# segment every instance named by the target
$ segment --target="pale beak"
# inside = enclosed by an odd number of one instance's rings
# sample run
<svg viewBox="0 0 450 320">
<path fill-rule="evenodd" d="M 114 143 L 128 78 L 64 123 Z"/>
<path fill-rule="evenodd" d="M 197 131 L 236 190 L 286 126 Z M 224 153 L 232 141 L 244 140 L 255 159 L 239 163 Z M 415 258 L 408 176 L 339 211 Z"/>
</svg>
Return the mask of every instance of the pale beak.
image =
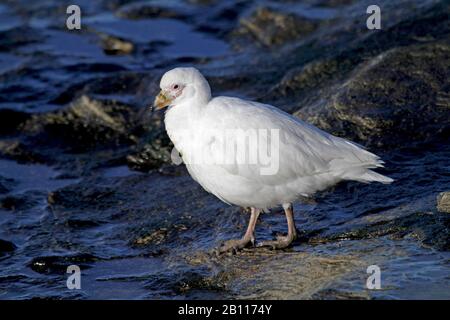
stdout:
<svg viewBox="0 0 450 320">
<path fill-rule="evenodd" d="M 173 99 L 173 98 L 168 95 L 168 94 L 161 90 L 160 92 L 155 99 L 153 105 L 152 111 L 155 110 L 159 110 L 164 108 L 170 105 Z"/>
</svg>

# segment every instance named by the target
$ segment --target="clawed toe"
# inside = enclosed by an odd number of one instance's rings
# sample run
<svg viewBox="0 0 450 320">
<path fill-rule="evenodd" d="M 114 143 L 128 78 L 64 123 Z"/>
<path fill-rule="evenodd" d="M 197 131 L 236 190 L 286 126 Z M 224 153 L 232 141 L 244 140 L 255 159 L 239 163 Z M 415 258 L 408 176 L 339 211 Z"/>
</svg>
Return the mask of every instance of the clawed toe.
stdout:
<svg viewBox="0 0 450 320">
<path fill-rule="evenodd" d="M 277 236 L 277 240 L 275 240 L 263 241 L 257 244 L 257 247 L 267 247 L 273 250 L 280 249 L 284 249 L 290 246 L 295 239 L 295 237 L 291 236 Z"/>
<path fill-rule="evenodd" d="M 225 253 L 230 253 L 235 254 L 239 251 L 250 245 L 254 245 L 254 241 L 251 239 L 232 239 L 234 240 L 229 240 L 223 243 L 220 247 L 216 249 L 216 254 L 219 255 Z"/>
</svg>

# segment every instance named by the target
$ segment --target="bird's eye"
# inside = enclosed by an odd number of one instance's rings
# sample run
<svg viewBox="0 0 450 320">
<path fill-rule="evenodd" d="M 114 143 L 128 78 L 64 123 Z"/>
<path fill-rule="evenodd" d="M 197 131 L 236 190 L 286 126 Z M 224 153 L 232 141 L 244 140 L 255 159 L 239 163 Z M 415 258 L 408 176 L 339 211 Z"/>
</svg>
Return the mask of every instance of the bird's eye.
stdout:
<svg viewBox="0 0 450 320">
<path fill-rule="evenodd" d="M 173 87 L 174 89 L 178 89 L 179 87 L 178 83 L 177 85 L 176 83 Z"/>
</svg>

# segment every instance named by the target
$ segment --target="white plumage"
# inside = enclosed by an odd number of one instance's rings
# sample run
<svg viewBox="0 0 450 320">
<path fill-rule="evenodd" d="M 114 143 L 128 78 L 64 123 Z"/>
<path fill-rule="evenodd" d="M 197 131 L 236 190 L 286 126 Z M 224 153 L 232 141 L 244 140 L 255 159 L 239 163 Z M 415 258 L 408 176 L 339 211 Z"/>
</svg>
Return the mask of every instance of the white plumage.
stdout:
<svg viewBox="0 0 450 320">
<path fill-rule="evenodd" d="M 163 94 L 155 103 L 161 107 L 170 106 L 165 115 L 165 122 L 167 133 L 182 157 L 191 176 L 205 189 L 227 203 L 257 209 L 265 209 L 280 205 L 289 208 L 291 203 L 301 196 L 310 196 L 316 192 L 327 188 L 343 180 L 353 180 L 367 183 L 374 181 L 390 184 L 393 180 L 370 170 L 384 165 L 379 157 L 344 139 L 331 135 L 272 106 L 231 97 L 221 97 L 211 98 L 210 88 L 204 77 L 195 68 L 176 68 L 166 73 L 161 80 L 161 87 Z M 279 158 L 278 169 L 275 174 L 261 175 L 261 163 L 247 163 L 215 161 L 227 146 L 238 144 L 237 137 L 232 135 L 239 130 L 261 132 L 265 130 L 275 130 L 279 131 L 278 146 Z M 269 145 L 273 143 L 269 134 L 257 136 Z"/>
</svg>

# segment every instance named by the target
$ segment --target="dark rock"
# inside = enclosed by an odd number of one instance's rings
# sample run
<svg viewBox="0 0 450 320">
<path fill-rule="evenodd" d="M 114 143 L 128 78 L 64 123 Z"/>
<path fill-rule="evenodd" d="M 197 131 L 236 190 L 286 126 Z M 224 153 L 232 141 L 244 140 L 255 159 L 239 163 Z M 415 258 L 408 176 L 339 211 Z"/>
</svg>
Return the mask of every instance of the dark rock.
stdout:
<svg viewBox="0 0 450 320">
<path fill-rule="evenodd" d="M 73 72 L 94 73 L 114 73 L 126 71 L 126 68 L 118 64 L 108 63 L 79 63 L 71 65 L 70 65 L 64 68 L 68 72 Z"/>
<path fill-rule="evenodd" d="M 161 167 L 161 165 L 166 164 L 171 162 L 171 151 L 173 146 L 165 139 L 156 139 L 149 144 L 145 144 L 137 153 L 128 155 L 126 159 L 129 167 L 134 170 L 146 172 L 150 170 L 155 169 Z"/>
<path fill-rule="evenodd" d="M 438 195 L 437 200 L 437 210 L 444 213 L 450 213 L 450 192 L 442 192 Z"/>
<path fill-rule="evenodd" d="M 43 274 L 66 274 L 68 266 L 72 265 L 76 265 L 83 269 L 90 268 L 90 264 L 100 259 L 90 254 L 77 254 L 79 255 L 67 256 L 50 256 L 38 257 L 33 259 L 28 263 L 28 267 L 34 271 Z"/>
<path fill-rule="evenodd" d="M 324 289 L 312 295 L 312 299 L 315 300 L 369 300 L 370 296 L 366 294 L 362 293 L 360 294 L 351 292 L 347 292 L 334 289 Z"/>
<path fill-rule="evenodd" d="M 165 228 L 161 228 L 147 235 L 146 235 L 139 237 L 133 241 L 133 245 L 140 246 L 151 244 L 159 244 L 164 241 L 168 234 L 168 230 Z"/>
<path fill-rule="evenodd" d="M 116 11 L 116 15 L 122 18 L 131 19 L 138 19 L 161 18 L 169 18 L 174 19 L 185 20 L 189 17 L 185 12 L 190 8 L 182 4 L 178 4 L 173 2 L 166 5 L 153 3 L 140 3 L 138 2 L 123 6 L 118 10 Z"/>
<path fill-rule="evenodd" d="M 109 35 L 102 35 L 101 38 L 101 42 L 104 52 L 109 55 L 124 55 L 132 53 L 134 49 L 134 45 L 130 42 L 120 38 L 111 36 Z"/>
<path fill-rule="evenodd" d="M 54 208 L 70 208 L 77 207 L 85 209 L 94 209 L 101 210 L 119 204 L 123 199 L 115 189 L 111 187 L 92 186 L 91 184 L 80 184 L 72 187 L 65 188 L 49 193 L 47 201 L 50 206 Z"/>
<path fill-rule="evenodd" d="M 351 138 L 370 146 L 387 147 L 397 147 L 408 143 L 430 141 L 449 132 L 450 126 L 450 98 L 448 94 L 450 86 L 450 47 L 442 42 L 433 42 L 425 44 L 394 49 L 377 56 L 358 66 L 343 84 L 336 87 L 332 87 L 325 91 L 322 99 L 299 110 L 296 115 L 335 134 Z M 301 85 L 306 81 L 297 81 Z"/>
<path fill-rule="evenodd" d="M 66 221 L 66 225 L 71 228 L 81 229 L 82 228 L 91 228 L 99 226 L 101 224 L 95 221 L 87 220 L 73 219 L 69 219 Z"/>
<path fill-rule="evenodd" d="M 93 100 L 85 96 L 83 96 L 68 107 L 59 111 L 35 115 L 23 125 L 22 131 L 30 136 L 35 143 L 43 145 L 57 146 L 72 152 L 82 152 L 106 146 L 116 146 L 122 144 L 126 144 L 135 143 L 137 138 L 133 134 L 133 119 L 137 113 L 132 107 L 110 101 L 105 101 Z"/>
<path fill-rule="evenodd" d="M 15 197 L 9 196 L 0 199 L 0 208 L 8 210 L 15 210 L 21 203 L 21 199 Z"/>
<path fill-rule="evenodd" d="M 110 95 L 117 99 L 118 96 L 136 95 L 141 97 L 145 94 L 148 99 L 149 92 L 157 92 L 158 87 L 153 78 L 149 78 L 148 74 L 138 73 L 125 71 L 113 73 L 106 76 L 92 78 L 88 80 L 70 85 L 59 95 L 50 102 L 60 104 L 65 104 L 70 102 L 85 95 L 89 96 L 93 96 L 97 95 L 102 97 Z"/>
<path fill-rule="evenodd" d="M 30 117 L 27 113 L 9 109 L 0 109 L 0 135 L 5 135 L 17 133 L 19 126 L 23 123 Z"/>
<path fill-rule="evenodd" d="M 267 7 L 260 7 L 249 17 L 241 20 L 239 28 L 232 33 L 232 37 L 243 37 L 246 39 L 256 39 L 257 42 L 267 47 L 280 45 L 297 40 L 300 38 L 310 34 L 318 28 L 318 22 L 290 13 L 286 13 Z"/>
<path fill-rule="evenodd" d="M 330 7 L 332 8 L 337 7 L 349 5 L 357 1 L 355 0 L 319 0 L 316 4 L 317 6 Z"/>
<path fill-rule="evenodd" d="M 357 240 L 375 238 L 389 235 L 394 239 L 413 238 L 417 240 L 423 245 L 427 247 L 432 247 L 444 251 L 450 250 L 450 239 L 449 235 L 450 225 L 450 218 L 448 215 L 428 213 L 421 213 L 419 212 L 389 220 L 383 220 L 362 226 L 357 227 L 343 232 L 325 236 L 321 235 L 313 236 L 307 241 L 313 244 L 331 242 L 342 240 Z"/>
<path fill-rule="evenodd" d="M 0 51 L 11 51 L 16 49 L 21 46 L 29 44 L 43 41 L 43 37 L 34 29 L 30 27 L 26 27 L 22 26 L 24 27 L 19 27 L 4 31 L 2 31 L 2 36 L 0 39 Z"/>
<path fill-rule="evenodd" d="M 16 246 L 12 242 L 0 239 L 0 258 L 4 257 L 6 255 L 11 254 L 14 250 L 15 252 Z"/>
<path fill-rule="evenodd" d="M 291 69 L 284 75 L 280 81 L 264 98 L 273 101 L 274 104 L 281 104 L 283 109 L 288 112 L 292 112 L 296 111 L 298 105 L 306 105 L 315 103 L 318 96 L 321 96 L 321 92 L 345 79 L 345 75 L 354 68 L 355 62 L 350 58 L 342 56 L 335 56 L 337 57 L 319 58 L 300 67 L 295 67 Z"/>
<path fill-rule="evenodd" d="M 175 292 L 179 293 L 184 295 L 191 291 L 200 290 L 210 291 L 214 291 L 218 292 L 226 290 L 226 283 L 229 279 L 226 274 L 222 273 L 215 277 L 205 276 L 199 273 L 193 272 L 183 274 L 177 282 L 174 287 Z"/>
<path fill-rule="evenodd" d="M 17 140 L 0 140 L 0 155 L 4 158 L 26 163 L 51 163 L 52 160 L 37 152 L 31 147 Z"/>
<path fill-rule="evenodd" d="M 14 179 L 8 178 L 7 178 L 0 176 L 0 194 L 3 194 L 9 192 L 11 189 L 15 184 L 15 183 Z"/>
<path fill-rule="evenodd" d="M 40 194 L 41 193 L 37 192 L 30 191 L 23 194 L 15 195 L 8 195 L 0 198 L 0 208 L 6 210 L 15 211 L 26 210 L 34 207 L 39 201 Z"/>
</svg>

